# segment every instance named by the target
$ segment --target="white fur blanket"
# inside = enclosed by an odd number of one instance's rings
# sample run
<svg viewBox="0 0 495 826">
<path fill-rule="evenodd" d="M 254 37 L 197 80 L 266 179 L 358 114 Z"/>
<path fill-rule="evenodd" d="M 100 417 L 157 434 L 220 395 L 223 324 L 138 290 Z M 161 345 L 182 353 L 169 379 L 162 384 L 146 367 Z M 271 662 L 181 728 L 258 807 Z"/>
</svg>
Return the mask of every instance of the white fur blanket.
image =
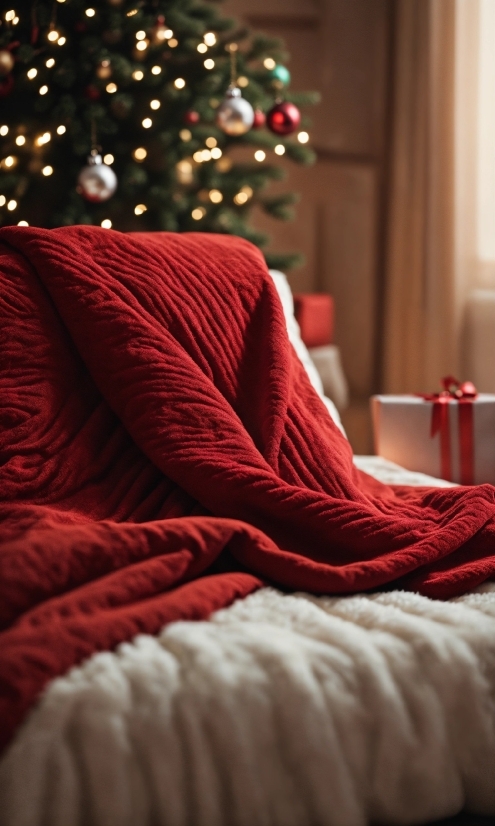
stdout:
<svg viewBox="0 0 495 826">
<path fill-rule="evenodd" d="M 305 594 L 285 595 L 268 587 L 201 622 L 180 622 L 167 626 L 159 637 L 141 636 L 112 653 L 99 654 L 52 683 L 15 738 L 0 767 L 0 825 L 5 826 L 364 826 L 369 823 L 416 825 L 467 808 L 480 813 L 495 814 L 495 585 L 487 584 L 471 595 L 446 603 L 399 591 L 342 598 L 315 598 Z M 422 479 L 374 459 L 359 464 L 377 475 L 424 483 Z"/>
</svg>

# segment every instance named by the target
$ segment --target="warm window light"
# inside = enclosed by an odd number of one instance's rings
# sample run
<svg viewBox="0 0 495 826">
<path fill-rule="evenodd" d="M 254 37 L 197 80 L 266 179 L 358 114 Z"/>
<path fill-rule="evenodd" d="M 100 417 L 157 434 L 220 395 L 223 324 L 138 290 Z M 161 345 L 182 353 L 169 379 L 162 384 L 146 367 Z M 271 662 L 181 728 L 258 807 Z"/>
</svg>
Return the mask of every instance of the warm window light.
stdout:
<svg viewBox="0 0 495 826">
<path fill-rule="evenodd" d="M 157 110 L 160 108 L 161 104 L 159 100 L 155 99 L 150 102 L 150 108 L 153 110 Z"/>
<path fill-rule="evenodd" d="M 139 204 L 135 207 L 134 212 L 136 215 L 140 215 L 147 211 L 147 206 L 143 204 Z"/>
<path fill-rule="evenodd" d="M 111 165 L 114 161 L 115 160 L 113 155 L 110 153 L 104 155 L 103 160 L 106 165 Z"/>
<path fill-rule="evenodd" d="M 182 78 L 180 77 L 175 79 L 174 84 L 177 89 L 181 89 L 185 87 L 186 83 L 186 81 Z"/>
<path fill-rule="evenodd" d="M 15 141 L 18 146 L 22 146 L 26 143 L 26 139 L 25 136 L 21 135 L 19 135 L 18 137 L 17 135 L 16 141 Z"/>
<path fill-rule="evenodd" d="M 151 72 L 153 75 L 157 75 L 161 74 L 162 70 L 160 66 L 156 65 L 152 67 Z"/>
<path fill-rule="evenodd" d="M 211 151 L 211 157 L 216 160 L 217 160 L 222 157 L 222 150 L 218 147 L 214 147 Z"/>
<path fill-rule="evenodd" d="M 29 223 L 27 221 L 23 220 L 20 220 L 17 225 L 20 226 L 29 226 Z"/>
<path fill-rule="evenodd" d="M 52 175 L 53 173 L 53 167 L 49 165 L 48 165 L 42 168 L 42 174 L 47 177 Z"/>
<path fill-rule="evenodd" d="M 13 199 L 7 203 L 7 208 L 9 211 L 13 211 L 16 209 L 17 205 L 17 201 Z"/>
<path fill-rule="evenodd" d="M 40 87 L 39 92 L 40 95 L 45 95 L 48 91 L 48 86 L 46 85 L 42 85 L 44 86 Z"/>
<path fill-rule="evenodd" d="M 4 165 L 9 168 L 14 166 L 15 164 L 16 159 L 12 156 L 7 156 L 4 161 Z"/>
<path fill-rule="evenodd" d="M 199 208 L 195 208 L 192 212 L 191 215 L 194 220 L 201 220 L 204 216 L 206 214 L 206 210 L 202 207 L 197 207 Z"/>
<path fill-rule="evenodd" d="M 299 132 L 297 138 L 300 143 L 307 143 L 309 140 L 309 135 L 307 132 L 303 131 Z"/>
<path fill-rule="evenodd" d="M 213 32 L 209 32 L 204 34 L 204 43 L 208 46 L 212 46 L 216 44 L 216 36 Z"/>
<path fill-rule="evenodd" d="M 36 77 L 38 73 L 36 68 L 30 68 L 27 73 L 27 77 L 31 80 L 35 78 Z"/>
<path fill-rule="evenodd" d="M 279 144 L 275 146 L 274 150 L 275 154 L 279 155 L 280 156 L 284 154 L 285 154 L 286 149 L 285 148 L 282 144 Z"/>
<path fill-rule="evenodd" d="M 141 30 L 135 33 L 137 34 L 135 35 L 137 40 L 142 40 L 146 39 L 146 32 L 143 30 Z"/>
<path fill-rule="evenodd" d="M 254 157 L 256 161 L 260 162 L 264 161 L 266 157 L 266 153 L 262 150 L 258 150 L 254 153 Z"/>
<path fill-rule="evenodd" d="M 0 136 L 5 136 L 7 135 L 9 131 L 9 127 L 6 125 L 2 125 L 0 128 Z"/>
<path fill-rule="evenodd" d="M 275 60 L 271 57 L 267 57 L 263 62 L 264 67 L 269 70 L 273 70 L 275 68 L 276 64 Z"/>
<path fill-rule="evenodd" d="M 53 42 L 59 39 L 59 33 L 55 30 L 51 30 L 48 34 L 47 36 L 48 40 Z"/>
<path fill-rule="evenodd" d="M 55 65 L 55 61 L 53 58 L 49 58 L 46 62 L 45 64 L 47 68 L 51 68 Z"/>
<path fill-rule="evenodd" d="M 101 221 L 101 227 L 107 229 L 113 228 L 112 227 L 112 221 L 109 219 L 105 219 Z"/>
<path fill-rule="evenodd" d="M 95 9 L 91 8 L 89 8 L 85 10 L 85 12 L 86 16 L 91 18 L 95 16 Z"/>
<path fill-rule="evenodd" d="M 59 125 L 61 126 L 58 126 L 56 131 L 58 135 L 62 135 L 65 134 L 66 130 L 66 127 L 63 125 Z"/>
<path fill-rule="evenodd" d="M 242 88 L 246 88 L 249 84 L 249 80 L 246 76 L 241 76 L 237 78 L 237 85 Z"/>
<path fill-rule="evenodd" d="M 110 83 L 106 85 L 106 91 L 110 94 L 117 92 L 117 85 L 113 82 Z"/>
<path fill-rule="evenodd" d="M 132 78 L 137 81 L 139 81 L 143 79 L 144 75 L 143 71 L 139 70 L 137 70 L 132 73 Z"/>
<path fill-rule="evenodd" d="M 207 147 L 211 149 L 212 148 L 217 146 L 217 142 L 216 138 L 212 137 L 208 137 L 205 142 Z"/>
<path fill-rule="evenodd" d="M 223 199 L 223 195 L 220 191 L 216 189 L 212 189 L 209 193 L 209 197 L 213 204 L 214 203 L 220 203 Z"/>
<path fill-rule="evenodd" d="M 192 133 L 187 129 L 182 129 L 179 133 L 181 140 L 187 142 L 191 140 L 192 138 Z"/>
<path fill-rule="evenodd" d="M 173 38 L 168 41 L 168 44 L 170 48 L 174 48 L 178 46 L 178 40 L 174 38 Z"/>
<path fill-rule="evenodd" d="M 146 50 L 148 45 L 148 41 L 144 40 L 143 40 L 136 42 L 136 48 L 138 51 L 142 51 Z"/>
<path fill-rule="evenodd" d="M 4 206 L 6 202 L 6 199 L 4 195 L 0 195 L 0 207 Z"/>
<path fill-rule="evenodd" d="M 64 37 L 60 37 L 57 42 L 57 43 L 59 46 L 63 46 L 66 42 L 66 38 Z"/>
<path fill-rule="evenodd" d="M 13 21 L 16 15 L 16 14 L 15 10 L 10 10 L 6 12 L 5 16 L 5 20 L 9 22 Z"/>
<path fill-rule="evenodd" d="M 144 160 L 147 156 L 147 150 L 143 147 L 139 147 L 134 150 L 133 156 L 136 161 L 140 162 Z"/>
<path fill-rule="evenodd" d="M 152 125 L 152 119 L 150 118 L 144 118 L 142 122 L 142 126 L 147 129 L 151 127 Z"/>
<path fill-rule="evenodd" d="M 204 43 L 199 43 L 197 47 L 197 51 L 203 54 L 207 52 L 208 48 L 206 44 Z"/>
<path fill-rule="evenodd" d="M 214 68 L 215 64 L 214 60 L 210 58 L 209 58 L 205 60 L 203 66 L 208 70 L 210 70 Z"/>
</svg>

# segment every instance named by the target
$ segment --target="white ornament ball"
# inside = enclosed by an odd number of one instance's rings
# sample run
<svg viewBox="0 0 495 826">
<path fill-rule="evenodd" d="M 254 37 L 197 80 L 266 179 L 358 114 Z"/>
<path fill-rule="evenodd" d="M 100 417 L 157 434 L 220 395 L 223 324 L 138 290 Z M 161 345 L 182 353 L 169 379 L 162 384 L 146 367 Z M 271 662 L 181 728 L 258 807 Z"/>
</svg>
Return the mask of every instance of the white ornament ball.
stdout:
<svg viewBox="0 0 495 826">
<path fill-rule="evenodd" d="M 230 136 L 237 136 L 245 134 L 252 127 L 254 119 L 254 110 L 250 103 L 242 97 L 240 89 L 234 86 L 230 86 L 223 101 L 218 108 L 216 114 L 216 123 L 223 132 Z"/>
<path fill-rule="evenodd" d="M 88 165 L 83 168 L 78 177 L 78 192 L 87 200 L 94 203 L 99 203 L 108 200 L 115 192 L 117 188 L 117 177 L 112 168 L 102 162 L 102 157 L 98 154 L 92 154 L 88 159 Z"/>
</svg>

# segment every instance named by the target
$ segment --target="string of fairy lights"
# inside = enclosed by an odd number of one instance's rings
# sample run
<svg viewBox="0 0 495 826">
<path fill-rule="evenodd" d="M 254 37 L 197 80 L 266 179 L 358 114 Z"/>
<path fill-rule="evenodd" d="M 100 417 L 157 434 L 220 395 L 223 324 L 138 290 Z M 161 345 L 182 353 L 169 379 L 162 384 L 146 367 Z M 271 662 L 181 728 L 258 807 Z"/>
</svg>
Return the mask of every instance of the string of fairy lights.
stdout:
<svg viewBox="0 0 495 826">
<path fill-rule="evenodd" d="M 178 182 L 187 185 L 193 181 L 194 165 L 215 161 L 220 172 L 228 171 L 232 164 L 231 160 L 225 157 L 216 137 L 210 136 L 204 140 L 204 147 L 193 152 L 191 158 L 181 159 L 175 164 Z M 14 145 L 25 151 L 30 148 L 41 157 L 43 147 L 64 136 L 67 131 L 66 125 L 61 123 L 31 139 L 22 125 L 17 127 Z M 180 44 L 173 30 L 165 25 L 156 25 L 152 38 L 143 28 L 135 32 L 135 56 L 140 59 L 150 46 L 161 42 L 173 50 Z M 98 79 L 109 79 L 104 90 L 109 95 L 114 95 L 120 90 L 118 85 L 112 78 L 111 60 L 102 60 L 97 69 Z M 53 14 L 46 36 L 48 47 L 64 47 L 68 40 L 56 23 L 56 15 Z M 141 127 L 148 132 L 153 126 L 152 113 L 159 110 L 163 104 L 156 96 L 149 101 L 150 114 L 141 119 Z M 138 83 L 144 79 L 146 70 L 156 77 L 162 73 L 162 66 L 157 64 L 147 68 L 135 68 L 131 74 L 132 80 Z M 198 54 L 207 55 L 208 49 L 217 45 L 217 38 L 214 32 L 206 32 L 197 47 Z M 232 198 L 233 204 L 243 206 L 254 194 L 252 187 L 244 184 Z M 199 197 L 219 205 L 224 199 L 224 194 L 216 187 L 199 193 Z M 0 160 L 0 169 L 9 171 L 15 168 L 20 160 L 13 150 Z M 17 197 L 9 197 L 0 193 L 0 207 L 14 213 L 20 206 Z M 132 149 L 132 160 L 142 164 L 148 158 L 148 149 L 142 145 Z M 4 14 L 5 23 L 12 27 L 18 26 L 20 18 L 15 9 L 9 9 Z M 48 178 L 57 172 L 53 165 L 41 162 L 37 168 L 42 177 Z M 199 222 L 208 212 L 204 206 L 195 206 L 191 212 L 192 219 Z M 34 84 L 39 81 L 39 69 L 32 67 L 26 70 L 26 78 Z M 262 164 L 267 158 L 267 149 L 256 149 L 253 154 L 254 160 Z M 0 125 L 0 138 L 8 138 L 15 128 L 4 123 Z M 172 80 L 174 88 L 180 91 L 186 87 L 186 79 L 180 76 Z M 309 142 L 309 133 L 301 129 L 295 137 L 301 145 Z M 45 69 L 52 70 L 57 67 L 57 57 L 49 56 L 44 62 Z M 179 131 L 179 138 L 186 143 L 192 140 L 191 130 L 184 128 Z M 235 79 L 235 84 L 240 90 L 249 85 L 249 79 L 242 75 Z M 42 97 L 50 92 L 49 81 L 39 83 L 38 94 Z M 266 57 L 263 62 L 264 68 L 270 71 L 275 70 L 276 62 L 272 57 Z M 134 211 L 135 216 L 143 215 L 149 208 L 145 203 L 135 204 Z M 216 63 L 212 57 L 204 57 L 203 66 L 208 71 L 214 70 Z M 286 153 L 286 148 L 282 142 L 273 146 L 273 152 L 280 157 Z M 111 167 L 115 160 L 114 156 L 107 152 L 102 158 L 104 166 Z M 84 10 L 84 14 L 89 20 L 97 15 L 97 9 L 89 7 Z M 109 217 L 101 220 L 102 228 L 112 228 L 112 222 Z M 137 8 L 127 11 L 127 17 L 131 18 L 139 13 Z M 20 226 L 28 226 L 28 222 L 22 219 L 16 223 Z M 237 44 L 230 44 L 231 51 L 237 50 Z M 55 0 L 61 5 L 68 0 Z"/>
</svg>

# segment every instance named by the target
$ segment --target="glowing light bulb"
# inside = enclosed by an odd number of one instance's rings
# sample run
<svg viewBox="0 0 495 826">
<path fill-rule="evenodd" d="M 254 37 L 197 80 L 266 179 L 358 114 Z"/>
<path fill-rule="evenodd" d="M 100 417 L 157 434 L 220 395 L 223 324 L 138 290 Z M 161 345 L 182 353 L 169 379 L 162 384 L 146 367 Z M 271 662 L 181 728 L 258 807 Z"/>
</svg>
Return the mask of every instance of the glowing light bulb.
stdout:
<svg viewBox="0 0 495 826">
<path fill-rule="evenodd" d="M 42 174 L 46 177 L 51 176 L 53 173 L 53 167 L 49 165 L 48 165 L 42 168 Z"/>
<path fill-rule="evenodd" d="M 16 159 L 12 156 L 7 156 L 4 161 L 4 165 L 9 168 L 14 166 L 15 165 L 15 161 Z"/>
<path fill-rule="evenodd" d="M 134 212 L 136 215 L 140 215 L 147 211 L 147 206 L 143 204 L 139 204 L 135 207 Z"/>
<path fill-rule="evenodd" d="M 136 49 L 139 51 L 143 51 L 147 49 L 148 45 L 148 41 L 144 40 L 136 42 Z"/>
<path fill-rule="evenodd" d="M 96 13 L 94 8 L 87 8 L 85 11 L 86 16 L 90 18 L 94 17 Z"/>
<path fill-rule="evenodd" d="M 300 143 L 307 143 L 309 140 L 309 135 L 307 132 L 303 131 L 299 132 L 297 138 Z"/>
<path fill-rule="evenodd" d="M 18 137 L 17 135 L 16 141 L 15 141 L 18 146 L 22 146 L 26 143 L 26 139 L 25 136 L 21 135 L 19 135 Z"/>
<path fill-rule="evenodd" d="M 281 156 L 286 153 L 284 152 L 286 151 L 285 148 L 282 144 L 279 144 L 275 146 L 274 151 L 277 155 Z"/>
<path fill-rule="evenodd" d="M 47 94 L 48 90 L 48 86 L 47 85 L 43 85 L 39 90 L 39 94 L 43 96 L 43 95 Z"/>
<path fill-rule="evenodd" d="M 264 67 L 269 70 L 273 70 L 275 68 L 276 64 L 275 60 L 271 57 L 267 57 L 263 62 Z"/>
<path fill-rule="evenodd" d="M 36 77 L 38 73 L 36 68 L 30 68 L 27 73 L 27 77 L 31 80 L 35 78 Z"/>
<path fill-rule="evenodd" d="M 203 66 L 208 70 L 209 70 L 213 69 L 215 65 L 215 61 L 213 59 L 209 58 L 205 60 Z"/>
<path fill-rule="evenodd" d="M 51 68 L 55 65 L 55 61 L 53 58 L 49 58 L 45 63 L 46 67 Z M 65 0 L 64 1 L 65 3 Z"/>
<path fill-rule="evenodd" d="M 144 118 L 142 122 L 142 126 L 147 129 L 151 127 L 152 125 L 152 119 L 150 118 Z"/>
<path fill-rule="evenodd" d="M 161 74 L 162 70 L 160 66 L 156 65 L 152 67 L 151 72 L 153 75 L 157 75 Z"/>
<path fill-rule="evenodd" d="M 7 125 L 4 125 L 0 126 L 0 136 L 5 136 L 7 135 L 9 131 L 9 127 Z"/>
<path fill-rule="evenodd" d="M 181 89 L 185 87 L 186 83 L 184 79 L 180 77 L 175 79 L 174 84 L 177 89 Z"/>
<path fill-rule="evenodd" d="M 17 25 L 19 22 L 19 17 L 17 16 L 12 20 L 12 24 L 15 25 Z"/>
<path fill-rule="evenodd" d="M 116 93 L 118 88 L 117 85 L 113 82 L 110 83 L 106 85 L 106 91 L 110 94 Z"/>
<path fill-rule="evenodd" d="M 63 46 L 66 42 L 66 38 L 64 37 L 60 37 L 57 42 L 57 43 L 59 46 Z"/>
<path fill-rule="evenodd" d="M 248 198 L 247 194 L 241 191 L 234 196 L 234 202 L 238 205 L 242 205 L 247 202 Z"/>
<path fill-rule="evenodd" d="M 192 210 L 191 215 L 194 220 L 201 220 L 204 216 L 206 214 L 206 210 L 202 207 L 199 207 Z"/>
<path fill-rule="evenodd" d="M 47 36 L 48 40 L 53 42 L 59 39 L 60 34 L 55 30 L 51 30 L 48 34 Z"/>
<path fill-rule="evenodd" d="M 208 48 L 206 44 L 204 43 L 200 43 L 199 45 L 198 43 L 197 50 L 198 52 L 203 54 L 207 52 Z"/>
<path fill-rule="evenodd" d="M 104 164 L 109 165 L 111 165 L 114 161 L 115 160 L 113 155 L 110 153 L 108 153 L 104 155 L 103 160 Z"/>
<path fill-rule="evenodd" d="M 49 132 L 45 132 L 45 133 L 37 138 L 35 142 L 37 146 L 41 146 L 50 141 L 51 139 L 51 135 Z"/>
<path fill-rule="evenodd" d="M 56 2 L 63 3 L 67 0 L 56 0 L 58 1 Z"/>
<path fill-rule="evenodd" d="M 217 160 L 222 157 L 222 150 L 218 147 L 214 147 L 211 151 L 211 157 L 216 160 Z"/>
<path fill-rule="evenodd" d="M 112 221 L 109 219 L 105 219 L 101 221 L 101 227 L 107 229 L 113 228 L 112 227 Z"/>
<path fill-rule="evenodd" d="M 172 39 L 174 34 L 173 31 L 174 30 L 168 29 L 163 32 L 162 39 L 164 39 L 168 40 Z"/>
<path fill-rule="evenodd" d="M 256 161 L 260 162 L 264 161 L 266 157 L 266 153 L 262 150 L 258 150 L 254 153 L 254 157 Z"/>
<path fill-rule="evenodd" d="M 143 147 L 139 147 L 134 150 L 133 155 L 134 159 L 139 162 L 143 161 L 147 156 L 147 150 Z"/>
<path fill-rule="evenodd" d="M 217 146 L 217 142 L 216 138 L 212 137 L 208 137 L 205 142 L 207 147 L 211 149 L 212 148 Z"/>
<path fill-rule="evenodd" d="M 56 131 L 58 135 L 62 135 L 65 134 L 66 130 L 66 129 L 65 125 L 61 125 L 59 126 L 58 126 Z"/>
<path fill-rule="evenodd" d="M 220 191 L 216 189 L 212 189 L 209 193 L 209 197 L 213 204 L 214 203 L 220 203 L 223 199 L 223 195 Z"/>
<path fill-rule="evenodd" d="M 9 211 L 13 211 L 16 209 L 17 205 L 17 201 L 13 199 L 11 199 L 7 204 L 7 208 Z"/>
<path fill-rule="evenodd" d="M 168 41 L 168 44 L 170 48 L 174 48 L 178 46 L 178 40 L 175 38 L 173 38 Z"/>
<path fill-rule="evenodd" d="M 179 133 L 179 135 L 182 141 L 187 142 L 191 140 L 192 138 L 192 133 L 187 129 L 182 129 Z"/>
<path fill-rule="evenodd" d="M 144 75 L 143 71 L 139 70 L 137 70 L 132 73 L 132 78 L 137 81 L 139 81 L 143 79 Z"/>
<path fill-rule="evenodd" d="M 212 32 L 206 32 L 203 38 L 204 42 L 207 46 L 211 46 L 215 45 L 217 40 L 216 35 Z"/>
<path fill-rule="evenodd" d="M 211 160 L 211 154 L 210 150 L 206 149 L 203 149 L 201 153 L 203 162 L 207 162 L 207 161 Z"/>
<path fill-rule="evenodd" d="M 129 11 L 128 11 L 126 16 L 131 17 L 137 14 L 138 13 L 138 9 L 133 9 Z"/>
<path fill-rule="evenodd" d="M 244 185 L 241 189 L 240 191 L 244 193 L 248 196 L 248 198 L 252 197 L 253 193 L 253 189 L 248 185 Z"/>
<path fill-rule="evenodd" d="M 5 16 L 5 20 L 9 22 L 13 21 L 16 15 L 16 14 L 15 10 L 10 10 L 6 12 Z"/>
<path fill-rule="evenodd" d="M 245 76 L 239 76 L 237 79 L 237 85 L 242 88 L 248 87 L 249 83 L 249 79 Z"/>
<path fill-rule="evenodd" d="M 17 225 L 20 226 L 29 226 L 28 222 L 24 220 L 20 220 Z"/>
<path fill-rule="evenodd" d="M 193 160 L 197 162 L 198 163 L 202 163 L 203 161 L 203 155 L 201 150 L 197 150 L 193 155 Z"/>
<path fill-rule="evenodd" d="M 155 99 L 150 102 L 150 108 L 153 110 L 157 110 L 160 108 L 161 104 L 159 100 Z"/>
<path fill-rule="evenodd" d="M 135 33 L 137 34 L 135 35 L 137 40 L 144 40 L 146 37 L 146 32 L 143 30 L 141 30 Z"/>
<path fill-rule="evenodd" d="M 0 195 L 0 207 L 5 205 L 6 201 L 6 199 L 4 195 Z"/>
</svg>

